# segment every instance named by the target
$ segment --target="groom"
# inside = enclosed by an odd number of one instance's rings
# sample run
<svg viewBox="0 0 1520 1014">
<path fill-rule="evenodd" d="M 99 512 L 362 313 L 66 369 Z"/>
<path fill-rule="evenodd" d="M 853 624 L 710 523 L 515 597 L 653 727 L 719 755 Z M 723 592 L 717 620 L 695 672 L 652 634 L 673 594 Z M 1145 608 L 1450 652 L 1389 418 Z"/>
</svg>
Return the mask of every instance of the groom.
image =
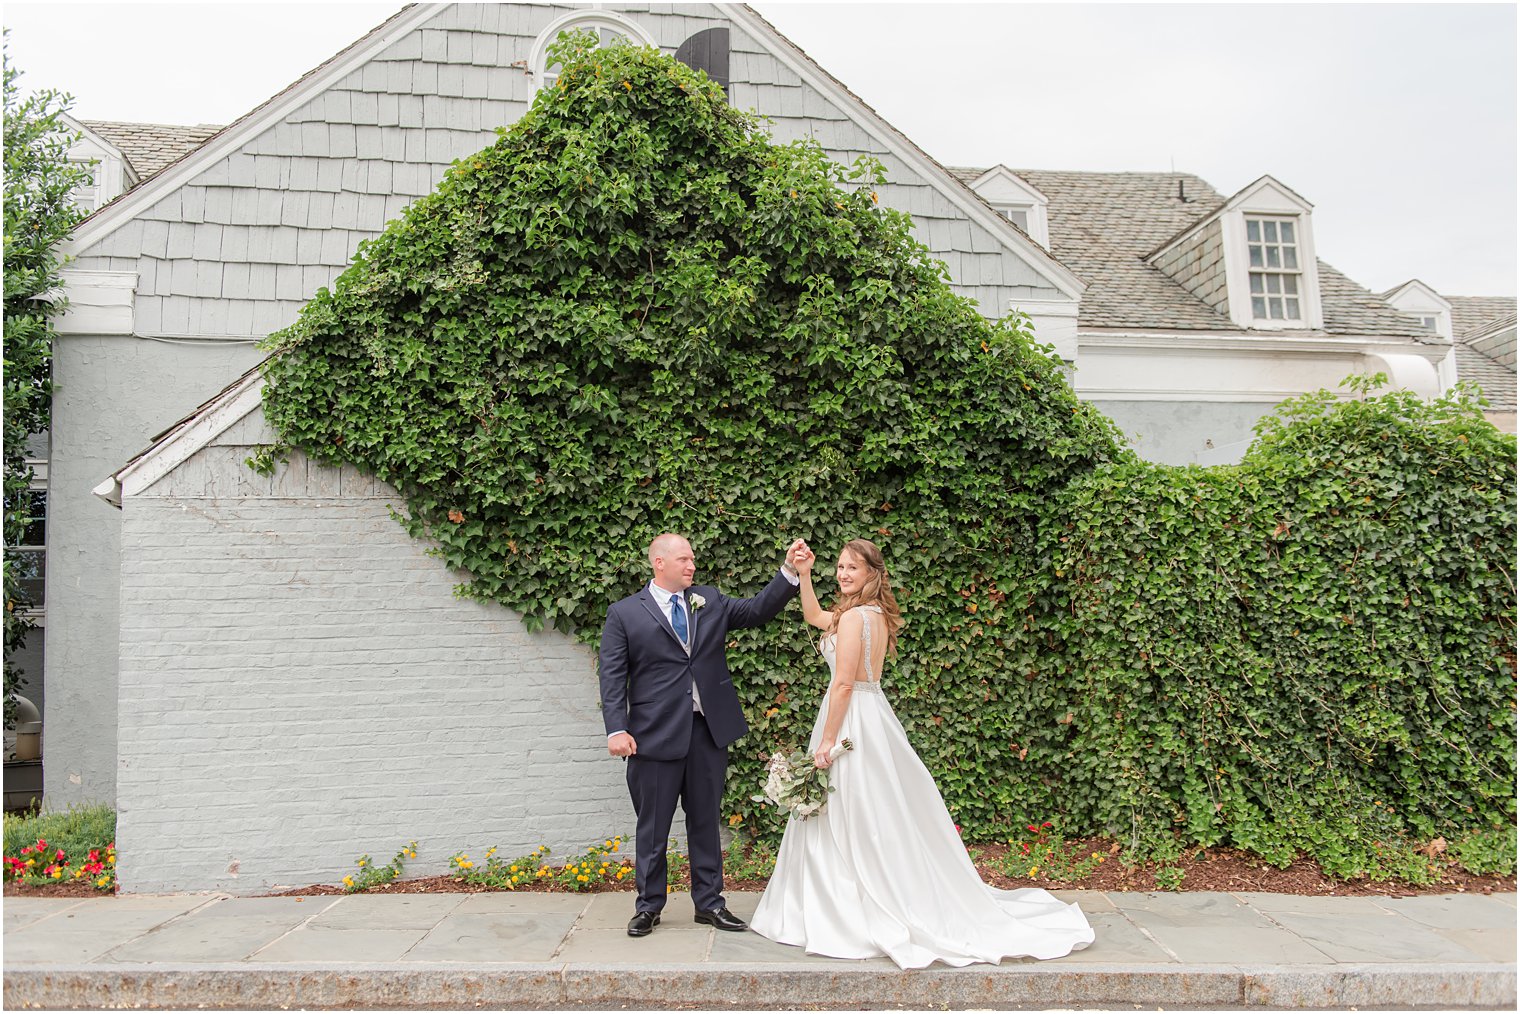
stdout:
<svg viewBox="0 0 1520 1014">
<path fill-rule="evenodd" d="M 724 901 L 719 823 L 729 745 L 749 731 L 727 667 L 725 652 L 728 630 L 759 626 L 773 619 L 798 591 L 798 577 L 790 563 L 754 598 L 732 600 L 711 586 L 692 586 L 696 563 L 689 541 L 677 534 L 662 534 L 647 549 L 653 577 L 649 585 L 610 607 L 600 643 L 600 689 L 610 755 L 627 758 L 627 780 L 636 816 L 636 913 L 628 925 L 629 936 L 647 936 L 658 923 L 666 898 L 666 845 L 677 799 L 685 812 L 696 922 L 735 932 L 747 925 L 727 910 Z"/>
</svg>

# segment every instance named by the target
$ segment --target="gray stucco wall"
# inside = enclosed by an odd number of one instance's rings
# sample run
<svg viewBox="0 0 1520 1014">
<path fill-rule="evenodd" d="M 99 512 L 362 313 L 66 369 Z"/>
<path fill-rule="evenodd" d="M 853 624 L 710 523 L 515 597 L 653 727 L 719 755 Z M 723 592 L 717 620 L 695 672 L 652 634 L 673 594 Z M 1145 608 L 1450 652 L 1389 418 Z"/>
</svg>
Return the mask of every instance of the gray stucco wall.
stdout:
<svg viewBox="0 0 1520 1014">
<path fill-rule="evenodd" d="M 1252 426 L 1276 407 L 1272 404 L 1189 401 L 1125 401 L 1093 400 L 1092 404 L 1117 423 L 1135 450 L 1145 459 L 1166 464 L 1194 464 L 1200 454 L 1253 438 Z M 1209 460 L 1210 464 L 1238 462 L 1245 449 L 1243 445 L 1228 461 Z"/>
<path fill-rule="evenodd" d="M 53 809 L 84 802 L 113 802 L 115 794 L 120 512 L 91 494 L 91 490 L 146 446 L 153 436 L 189 413 L 261 358 L 250 344 L 175 345 L 125 337 L 65 336 L 55 342 L 52 444 L 49 474 L 49 542 L 47 552 L 46 688 L 49 711 L 45 731 L 45 796 Z"/>
<path fill-rule="evenodd" d="M 263 429 L 256 414 L 217 444 L 203 449 L 141 495 L 126 497 L 122 513 L 119 820 L 122 889 L 131 892 L 214 890 L 243 894 L 341 879 L 365 851 L 384 863 L 410 838 L 421 844 L 408 875 L 446 873 L 448 856 L 462 849 L 478 859 L 493 844 L 511 858 L 546 843 L 562 854 L 633 828 L 622 763 L 607 755 L 591 650 L 560 633 L 527 633 L 515 613 L 453 596 L 457 580 L 389 515 L 402 502 L 392 489 L 356 472 L 312 466 L 298 453 L 271 480 L 251 473 L 242 462 Z"/>
</svg>

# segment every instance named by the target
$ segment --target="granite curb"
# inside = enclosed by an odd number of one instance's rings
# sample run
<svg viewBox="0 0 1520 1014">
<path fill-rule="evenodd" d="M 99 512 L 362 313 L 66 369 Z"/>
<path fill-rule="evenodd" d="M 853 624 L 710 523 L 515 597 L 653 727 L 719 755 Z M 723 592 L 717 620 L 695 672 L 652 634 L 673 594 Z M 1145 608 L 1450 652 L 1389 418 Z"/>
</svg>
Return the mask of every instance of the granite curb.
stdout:
<svg viewBox="0 0 1520 1014">
<path fill-rule="evenodd" d="M 821 969 L 815 965 L 725 965 L 712 963 L 644 968 L 607 965 L 524 964 L 464 968 L 456 964 L 360 965 L 235 964 L 169 967 L 163 964 L 8 967 L 4 979 L 5 1008 L 392 1008 L 591 1008 L 679 1006 L 700 1009 L 895 1008 L 931 1009 L 1120 1008 L 1515 1009 L 1517 998 L 1516 969 L 1487 965 L 1189 966 L 1139 967 L 1128 965 L 980 967 L 889 972 L 878 969 Z"/>
</svg>

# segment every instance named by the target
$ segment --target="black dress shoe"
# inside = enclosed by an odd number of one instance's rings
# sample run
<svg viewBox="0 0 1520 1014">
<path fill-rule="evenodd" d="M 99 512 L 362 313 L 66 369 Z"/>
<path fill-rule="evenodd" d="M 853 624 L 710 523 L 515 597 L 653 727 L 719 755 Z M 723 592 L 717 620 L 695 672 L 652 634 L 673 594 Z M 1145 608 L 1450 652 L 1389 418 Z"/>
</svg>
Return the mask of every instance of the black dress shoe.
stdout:
<svg viewBox="0 0 1520 1014">
<path fill-rule="evenodd" d="M 644 912 L 638 912 L 628 923 L 627 931 L 629 936 L 638 937 L 649 935 L 654 927 L 660 924 L 660 915 L 656 913 Z"/>
<path fill-rule="evenodd" d="M 710 925 L 721 930 L 737 932 L 747 930 L 748 926 L 744 921 L 735 916 L 725 907 L 707 911 L 696 911 L 695 916 L 695 922 Z"/>
</svg>

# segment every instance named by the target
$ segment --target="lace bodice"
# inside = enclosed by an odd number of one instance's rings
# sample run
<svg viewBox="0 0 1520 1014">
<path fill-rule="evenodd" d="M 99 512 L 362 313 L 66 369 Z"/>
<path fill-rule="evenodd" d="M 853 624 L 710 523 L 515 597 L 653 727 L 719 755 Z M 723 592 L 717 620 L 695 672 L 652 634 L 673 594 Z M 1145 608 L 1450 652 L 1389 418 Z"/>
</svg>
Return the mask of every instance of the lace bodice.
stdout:
<svg viewBox="0 0 1520 1014">
<path fill-rule="evenodd" d="M 880 673 L 872 671 L 872 633 L 874 624 L 870 617 L 862 617 L 863 665 L 867 679 L 854 681 L 856 691 L 869 687 L 879 692 Z M 837 661 L 837 634 L 832 632 L 825 635 L 820 639 L 819 648 L 829 665 L 831 676 L 835 673 Z M 882 611 L 879 606 L 866 605 L 853 608 L 859 611 L 881 615 Z"/>
</svg>

